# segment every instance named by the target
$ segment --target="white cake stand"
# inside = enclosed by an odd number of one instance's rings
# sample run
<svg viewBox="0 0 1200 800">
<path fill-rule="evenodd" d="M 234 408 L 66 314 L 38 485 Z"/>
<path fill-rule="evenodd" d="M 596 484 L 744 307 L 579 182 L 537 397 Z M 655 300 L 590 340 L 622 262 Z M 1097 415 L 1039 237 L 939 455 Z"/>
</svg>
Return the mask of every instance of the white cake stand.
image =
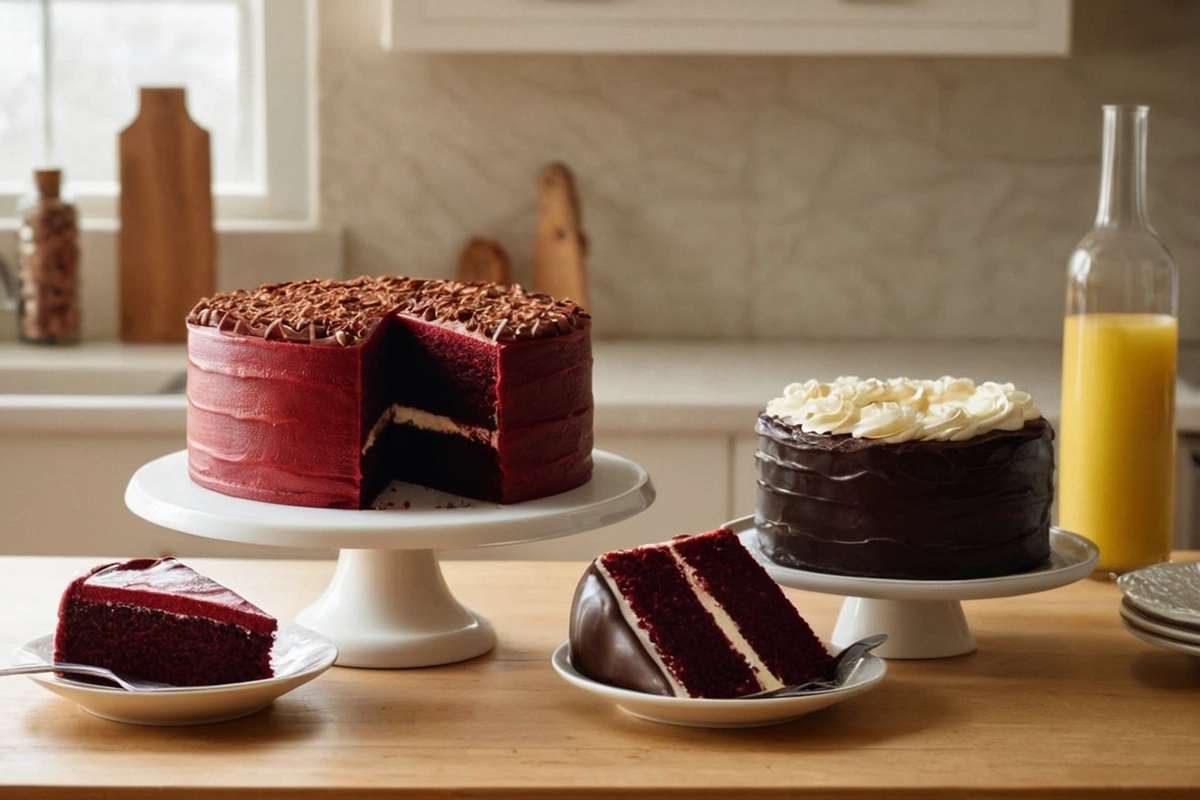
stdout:
<svg viewBox="0 0 1200 800">
<path fill-rule="evenodd" d="M 753 516 L 727 523 L 779 584 L 793 588 L 846 596 L 831 638 L 831 644 L 838 649 L 874 633 L 886 633 L 889 640 L 874 651 L 883 658 L 928 659 L 960 655 L 977 650 L 977 644 L 970 631 L 960 601 L 1006 597 L 1045 591 L 1072 583 L 1092 574 L 1099 554 L 1095 545 L 1082 536 L 1052 527 L 1050 532 L 1051 556 L 1044 565 L 1027 572 L 990 578 L 938 581 L 866 578 L 819 573 L 780 566 L 765 556 L 759 548 Z"/>
<path fill-rule="evenodd" d="M 336 572 L 321 597 L 295 617 L 297 622 L 328 637 L 339 647 L 338 665 L 379 668 L 404 668 L 447 664 L 481 655 L 493 648 L 497 637 L 488 621 L 460 604 L 449 591 L 437 560 L 437 551 L 518 543 L 570 535 L 613 524 L 642 512 L 653 502 L 655 492 L 647 472 L 634 462 L 596 449 L 593 478 L 584 486 L 548 498 L 508 505 L 477 501 L 398 482 L 385 489 L 372 510 L 342 510 L 281 505 L 225 496 L 191 482 L 184 450 L 145 464 L 131 477 L 124 500 L 132 512 L 160 526 L 203 537 L 261 545 L 339 549 Z"/>
</svg>

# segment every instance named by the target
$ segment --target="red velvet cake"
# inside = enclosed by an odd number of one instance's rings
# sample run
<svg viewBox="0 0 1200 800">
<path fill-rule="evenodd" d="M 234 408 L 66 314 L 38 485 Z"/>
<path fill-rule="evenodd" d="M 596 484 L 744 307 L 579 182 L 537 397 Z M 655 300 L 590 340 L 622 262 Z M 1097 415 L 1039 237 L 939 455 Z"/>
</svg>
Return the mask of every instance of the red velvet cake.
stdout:
<svg viewBox="0 0 1200 800">
<path fill-rule="evenodd" d="M 729 698 L 833 676 L 833 659 L 776 583 L 728 528 L 703 534 L 677 537 L 668 542 L 606 553 L 592 563 L 578 585 L 571 612 L 569 641 L 571 664 L 582 673 L 600 682 L 649 693 L 682 697 Z"/>
<path fill-rule="evenodd" d="M 278 621 L 230 590 L 172 558 L 142 559 L 101 565 L 72 581 L 62 596 L 55 639 L 55 660 L 105 667 L 125 676 L 180 686 L 216 685 L 264 679 L 272 676 L 271 653 Z"/>
<path fill-rule="evenodd" d="M 227 293 L 202 300 L 190 313 L 187 434 L 189 474 L 197 484 L 230 495 L 281 504 L 365 509 L 391 480 L 397 479 L 477 499 L 508 504 L 555 494 L 588 482 L 593 466 L 590 317 L 575 303 L 496 284 L 386 277 L 345 281 L 302 281 Z"/>
</svg>

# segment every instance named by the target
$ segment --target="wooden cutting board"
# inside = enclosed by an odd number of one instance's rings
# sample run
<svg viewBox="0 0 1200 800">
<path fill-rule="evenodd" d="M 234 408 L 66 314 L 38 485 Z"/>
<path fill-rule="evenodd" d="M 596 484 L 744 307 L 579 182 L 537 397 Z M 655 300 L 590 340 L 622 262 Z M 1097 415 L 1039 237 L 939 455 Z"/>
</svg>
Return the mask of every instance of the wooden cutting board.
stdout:
<svg viewBox="0 0 1200 800">
<path fill-rule="evenodd" d="M 118 237 L 118 261 L 121 340 L 145 344 L 186 341 L 186 315 L 198 300 L 215 291 L 215 254 L 209 133 L 189 118 L 183 88 L 142 88 L 139 115 L 119 136 L 120 226 Z"/>
</svg>

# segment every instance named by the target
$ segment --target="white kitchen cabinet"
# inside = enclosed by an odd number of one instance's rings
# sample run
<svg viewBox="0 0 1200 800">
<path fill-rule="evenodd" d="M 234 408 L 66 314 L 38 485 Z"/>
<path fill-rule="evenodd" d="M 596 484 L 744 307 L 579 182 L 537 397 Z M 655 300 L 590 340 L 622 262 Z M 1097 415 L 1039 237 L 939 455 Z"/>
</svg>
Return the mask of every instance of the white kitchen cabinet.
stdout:
<svg viewBox="0 0 1200 800">
<path fill-rule="evenodd" d="M 151 524 L 129 511 L 123 499 L 130 476 L 146 462 L 185 447 L 182 426 L 177 432 L 76 430 L 61 432 L 5 430 L 0 438 L 0 482 L 6 502 L 4 523 L 0 528 L 0 553 L 11 555 L 86 555 L 100 557 L 216 556 L 229 557 L 334 557 L 332 550 L 253 546 L 188 535 Z M 596 446 L 635 460 L 649 471 L 657 491 L 657 501 L 644 513 L 612 526 L 572 536 L 520 545 L 442 552 L 442 558 L 564 560 L 589 559 L 607 550 L 664 540 L 681 533 L 697 533 L 717 527 L 729 517 L 729 439 L 721 434 L 599 434 Z"/>
<path fill-rule="evenodd" d="M 1071 0 L 437 0 L 435 0 L 384 0 L 384 47 L 400 51 L 449 52 L 548 52 L 757 54 L 1068 55 L 1070 39 Z"/>
<path fill-rule="evenodd" d="M 731 475 L 732 517 L 737 518 L 754 514 L 756 498 L 756 483 L 757 477 L 755 456 L 758 440 L 756 434 L 750 433 L 734 437 L 731 448 Z"/>
<path fill-rule="evenodd" d="M 101 557 L 219 556 L 236 557 L 320 557 L 333 554 L 322 550 L 283 549 L 234 543 L 188 535 L 152 524 L 130 512 L 123 501 L 130 476 L 146 462 L 185 446 L 182 428 L 177 432 L 114 430 L 52 432 L 5 430 L 0 437 L 0 484 L 5 501 L 4 521 L 0 529 L 0 553 L 11 555 L 83 555 Z"/>
</svg>

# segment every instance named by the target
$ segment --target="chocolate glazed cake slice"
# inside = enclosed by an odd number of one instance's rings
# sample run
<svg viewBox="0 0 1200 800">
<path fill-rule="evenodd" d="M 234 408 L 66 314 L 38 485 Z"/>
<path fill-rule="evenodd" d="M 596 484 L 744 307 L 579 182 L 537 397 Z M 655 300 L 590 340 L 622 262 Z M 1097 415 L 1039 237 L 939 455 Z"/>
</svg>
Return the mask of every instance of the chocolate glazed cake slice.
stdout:
<svg viewBox="0 0 1200 800">
<path fill-rule="evenodd" d="M 683 697 L 728 698 L 832 676 L 832 658 L 776 584 L 728 528 L 603 555 L 590 566 L 577 587 L 570 623 L 570 659 L 578 671 L 600 682 L 654 694 Z"/>
</svg>

